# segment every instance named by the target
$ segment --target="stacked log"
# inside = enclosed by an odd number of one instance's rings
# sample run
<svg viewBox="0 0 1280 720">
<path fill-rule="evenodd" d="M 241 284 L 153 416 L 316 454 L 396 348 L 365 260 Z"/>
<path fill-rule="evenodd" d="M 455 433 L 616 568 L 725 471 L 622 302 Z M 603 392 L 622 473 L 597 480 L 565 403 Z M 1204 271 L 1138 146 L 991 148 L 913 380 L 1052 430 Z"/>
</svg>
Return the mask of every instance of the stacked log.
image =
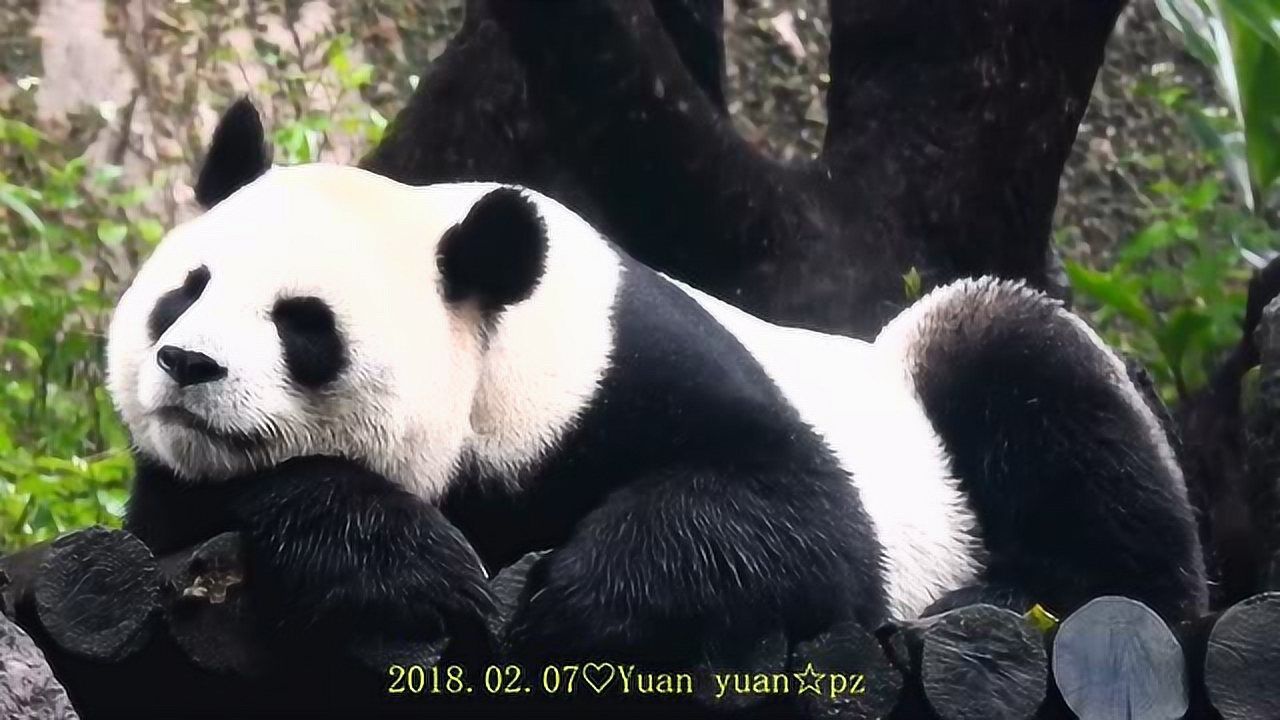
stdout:
<svg viewBox="0 0 1280 720">
<path fill-rule="evenodd" d="M 1280 717 L 1280 593 L 1264 593 L 1191 623 L 1171 626 L 1139 601 L 1116 597 L 1098 598 L 1047 630 L 1008 610 L 978 604 L 872 631 L 851 623 L 794 643 L 781 635 L 763 639 L 732 666 L 693 668 L 688 674 L 696 688 L 689 697 L 657 701 L 674 717 L 689 716 L 933 720 L 1053 720 L 1058 718 L 1172 720 L 1261 720 Z M 0 677 L 0 713 L 6 718 L 58 719 L 191 714 L 238 717 L 302 711 L 315 716 L 363 717 L 421 713 L 444 702 L 454 716 L 509 708 L 511 715 L 534 702 L 564 710 L 581 707 L 583 698 L 495 697 L 505 666 L 469 670 L 470 693 L 447 698 L 421 693 L 392 694 L 392 665 L 415 666 L 427 675 L 440 660 L 440 647 L 344 647 L 344 662 L 272 646 L 269 631 L 256 623 L 244 580 L 239 536 L 228 533 L 171 556 L 158 558 L 126 531 L 91 528 L 0 560 Z M 491 579 L 500 610 L 492 631 L 500 636 L 538 555 L 531 554 Z M 621 702 L 633 707 L 637 698 L 595 693 L 595 713 Z M 537 673 L 525 668 L 524 682 L 538 685 Z M 577 692 L 593 695 L 583 683 Z"/>
</svg>

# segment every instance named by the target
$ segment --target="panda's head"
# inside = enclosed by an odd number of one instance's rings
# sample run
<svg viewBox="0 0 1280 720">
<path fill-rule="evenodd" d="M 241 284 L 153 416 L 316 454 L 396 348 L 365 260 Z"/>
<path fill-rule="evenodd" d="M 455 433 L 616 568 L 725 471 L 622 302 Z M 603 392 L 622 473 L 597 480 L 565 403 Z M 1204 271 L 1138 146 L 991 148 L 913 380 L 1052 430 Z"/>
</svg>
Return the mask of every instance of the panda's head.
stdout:
<svg viewBox="0 0 1280 720">
<path fill-rule="evenodd" d="M 500 465 L 531 460 L 544 450 L 593 391 L 609 347 L 608 320 L 596 307 L 610 300 L 617 264 L 585 223 L 553 201 L 524 189 L 473 183 L 412 188 L 354 168 L 326 165 L 270 168 L 261 125 L 251 104 L 240 102 L 220 121 L 196 191 L 206 213 L 168 233 L 120 300 L 111 324 L 107 349 L 110 391 L 138 449 L 190 480 L 225 479 L 302 455 L 337 454 L 355 459 L 421 492 L 437 492 L 469 449 Z M 567 258 L 597 257 L 589 279 L 576 285 Z M 565 351 L 576 346 L 586 358 Z"/>
</svg>

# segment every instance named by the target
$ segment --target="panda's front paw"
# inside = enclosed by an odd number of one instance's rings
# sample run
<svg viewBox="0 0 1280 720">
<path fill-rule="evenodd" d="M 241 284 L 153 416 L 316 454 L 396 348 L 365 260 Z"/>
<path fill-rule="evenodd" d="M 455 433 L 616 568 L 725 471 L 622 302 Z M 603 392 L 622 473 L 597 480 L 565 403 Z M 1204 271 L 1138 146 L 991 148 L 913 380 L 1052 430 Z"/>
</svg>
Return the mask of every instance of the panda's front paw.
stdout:
<svg viewBox="0 0 1280 720">
<path fill-rule="evenodd" d="M 235 507 L 236 521 L 247 537 L 249 587 L 259 611 L 281 635 L 333 643 L 375 645 L 436 642 L 448 638 L 456 653 L 471 657 L 488 653 L 487 622 L 494 606 L 481 563 L 461 533 L 434 508 L 360 465 L 336 458 L 312 457 L 292 460 L 244 481 L 246 486 Z"/>
<path fill-rule="evenodd" d="M 521 598 L 502 636 L 503 646 L 511 661 L 532 667 L 556 664 L 603 663 L 687 671 L 709 664 L 731 664 L 749 655 L 762 637 L 783 633 L 780 625 L 757 613 L 732 612 L 723 603 L 714 607 L 703 599 L 682 596 L 677 589 L 654 584 L 641 589 L 626 579 L 598 574 L 579 548 L 569 547 L 545 554 L 532 563 Z"/>
</svg>

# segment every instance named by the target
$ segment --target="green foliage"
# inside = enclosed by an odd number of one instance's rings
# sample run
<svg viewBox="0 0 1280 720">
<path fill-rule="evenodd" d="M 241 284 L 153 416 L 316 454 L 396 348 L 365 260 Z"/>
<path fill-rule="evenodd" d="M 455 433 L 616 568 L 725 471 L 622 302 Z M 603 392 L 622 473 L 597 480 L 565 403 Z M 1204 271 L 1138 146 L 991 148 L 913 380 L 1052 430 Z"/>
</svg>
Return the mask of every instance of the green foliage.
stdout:
<svg viewBox="0 0 1280 720">
<path fill-rule="evenodd" d="M 31 125 L 0 114 L 0 156 L 7 171 L 0 174 L 0 380 L 0 546 L 14 546 L 51 537 L 69 528 L 116 521 L 121 511 L 131 467 L 126 438 L 105 392 L 101 358 L 102 337 L 111 306 L 112 266 L 106 253 L 127 243 L 152 244 L 160 236 L 154 221 L 133 216 L 146 191 L 121 187 L 119 169 L 109 165 L 90 172 L 84 157 L 68 158 Z"/>
<path fill-rule="evenodd" d="M 1146 227 L 1114 248 L 1113 263 L 1105 270 L 1067 262 L 1067 273 L 1086 310 L 1109 342 L 1142 361 L 1152 372 L 1165 400 L 1176 401 L 1204 384 L 1214 364 L 1238 341 L 1249 276 L 1280 248 L 1280 235 L 1255 208 L 1262 208 L 1280 173 L 1280 4 L 1273 0 L 1156 0 L 1163 14 L 1181 33 L 1190 51 L 1213 70 L 1229 112 L 1218 112 L 1192 101 L 1188 88 L 1167 82 L 1147 89 L 1154 100 L 1201 142 L 1203 156 L 1187 160 L 1159 155 L 1126 159 L 1161 177 L 1139 196 L 1145 201 Z M 1203 172 L 1183 172 L 1178 163 L 1195 167 L 1222 167 L 1222 176 L 1203 178 Z"/>
<path fill-rule="evenodd" d="M 68 530 L 94 524 L 119 525 L 133 468 L 126 433 L 116 415 L 105 387 L 105 335 L 114 301 L 137 267 L 163 235 L 166 223 L 149 201 L 155 188 L 130 186 L 118 165 L 91 165 L 87 158 L 20 119 L 19 102 L 0 106 L 0 232 L 0 552 L 47 539 Z M 359 94 L 375 80 L 372 65 L 355 60 L 349 35 L 335 34 L 286 48 L 258 40 L 253 60 L 268 67 L 267 80 L 253 92 L 272 124 L 276 161 L 290 164 L 322 160 L 340 137 L 359 150 L 379 141 L 386 124 L 385 116 L 362 102 Z M 242 62 L 227 46 L 212 53 L 228 63 Z M 232 93 L 212 90 L 214 107 L 228 105 Z M 334 112 L 311 111 L 314 97 L 323 97 Z M 208 1 L 192 5 L 192 12 L 211 13 Z M 151 186 L 165 186 L 169 177 L 160 172 Z"/>
<path fill-rule="evenodd" d="M 260 39 L 254 44 L 259 57 L 274 70 L 263 92 L 271 95 L 282 105 L 293 110 L 292 117 L 280 119 L 271 136 L 278 161 L 288 165 L 318 161 L 329 145 L 332 134 L 360 139 L 364 145 L 371 147 L 381 140 L 387 121 L 375 108 L 364 108 L 363 103 L 355 103 L 363 109 L 335 113 L 306 110 L 307 99 L 320 87 L 329 105 L 340 108 L 347 107 L 351 96 L 370 86 L 374 77 L 374 67 L 368 63 L 355 61 L 352 52 L 352 38 L 345 33 L 331 37 L 318 39 L 309 46 L 289 48 Z"/>
<path fill-rule="evenodd" d="M 1147 227 L 1116 248 L 1114 261 L 1107 270 L 1092 269 L 1076 262 L 1067 262 L 1068 275 L 1076 292 L 1096 307 L 1092 318 L 1113 345 L 1145 362 L 1168 401 L 1174 401 L 1204 384 L 1210 369 L 1224 351 L 1238 340 L 1247 284 L 1252 269 L 1232 240 L 1258 254 L 1280 246 L 1280 238 L 1258 218 L 1219 201 L 1220 182 L 1212 178 L 1184 185 L 1165 179 L 1152 185 Z"/>
<path fill-rule="evenodd" d="M 917 268 L 913 266 L 903 275 L 904 295 L 908 302 L 914 302 L 922 297 L 922 288 L 923 282 L 922 277 Z"/>
<path fill-rule="evenodd" d="M 1274 0 L 1157 0 L 1161 13 L 1181 33 L 1189 50 L 1215 72 L 1220 90 L 1235 116 L 1236 126 L 1222 135 L 1220 142 L 1226 151 L 1225 158 L 1247 201 L 1255 207 L 1280 176 L 1280 4 Z"/>
</svg>

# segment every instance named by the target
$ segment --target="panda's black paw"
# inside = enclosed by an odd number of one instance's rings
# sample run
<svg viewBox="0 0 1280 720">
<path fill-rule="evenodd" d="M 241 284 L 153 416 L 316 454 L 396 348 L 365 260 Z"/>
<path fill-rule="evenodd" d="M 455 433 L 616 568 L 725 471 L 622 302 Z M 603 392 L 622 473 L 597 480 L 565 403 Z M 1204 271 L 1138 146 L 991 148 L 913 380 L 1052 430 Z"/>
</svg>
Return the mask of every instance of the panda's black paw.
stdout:
<svg viewBox="0 0 1280 720">
<path fill-rule="evenodd" d="M 521 563 L 530 563 L 518 606 L 514 608 L 502 634 L 503 648 L 511 661 L 530 665 L 603 663 L 671 670 L 690 671 L 703 666 L 729 664 L 754 654 L 762 637 L 784 637 L 781 624 L 764 620 L 764 614 L 733 612 L 723 605 L 712 609 L 703 602 L 681 598 L 675 588 L 651 586 L 642 592 L 619 592 L 608 577 L 591 572 L 593 566 L 571 548 L 526 557 Z"/>
<path fill-rule="evenodd" d="M 480 560 L 463 535 L 434 508 L 360 465 L 336 458 L 311 457 L 292 460 L 246 480 L 234 509 L 237 523 L 247 539 L 248 584 L 257 608 L 274 630 L 291 642 L 324 643 L 351 648 L 374 648 L 402 654 L 415 648 L 428 656 L 444 644 L 453 658 L 483 658 L 492 645 L 487 626 L 494 605 Z"/>
</svg>

